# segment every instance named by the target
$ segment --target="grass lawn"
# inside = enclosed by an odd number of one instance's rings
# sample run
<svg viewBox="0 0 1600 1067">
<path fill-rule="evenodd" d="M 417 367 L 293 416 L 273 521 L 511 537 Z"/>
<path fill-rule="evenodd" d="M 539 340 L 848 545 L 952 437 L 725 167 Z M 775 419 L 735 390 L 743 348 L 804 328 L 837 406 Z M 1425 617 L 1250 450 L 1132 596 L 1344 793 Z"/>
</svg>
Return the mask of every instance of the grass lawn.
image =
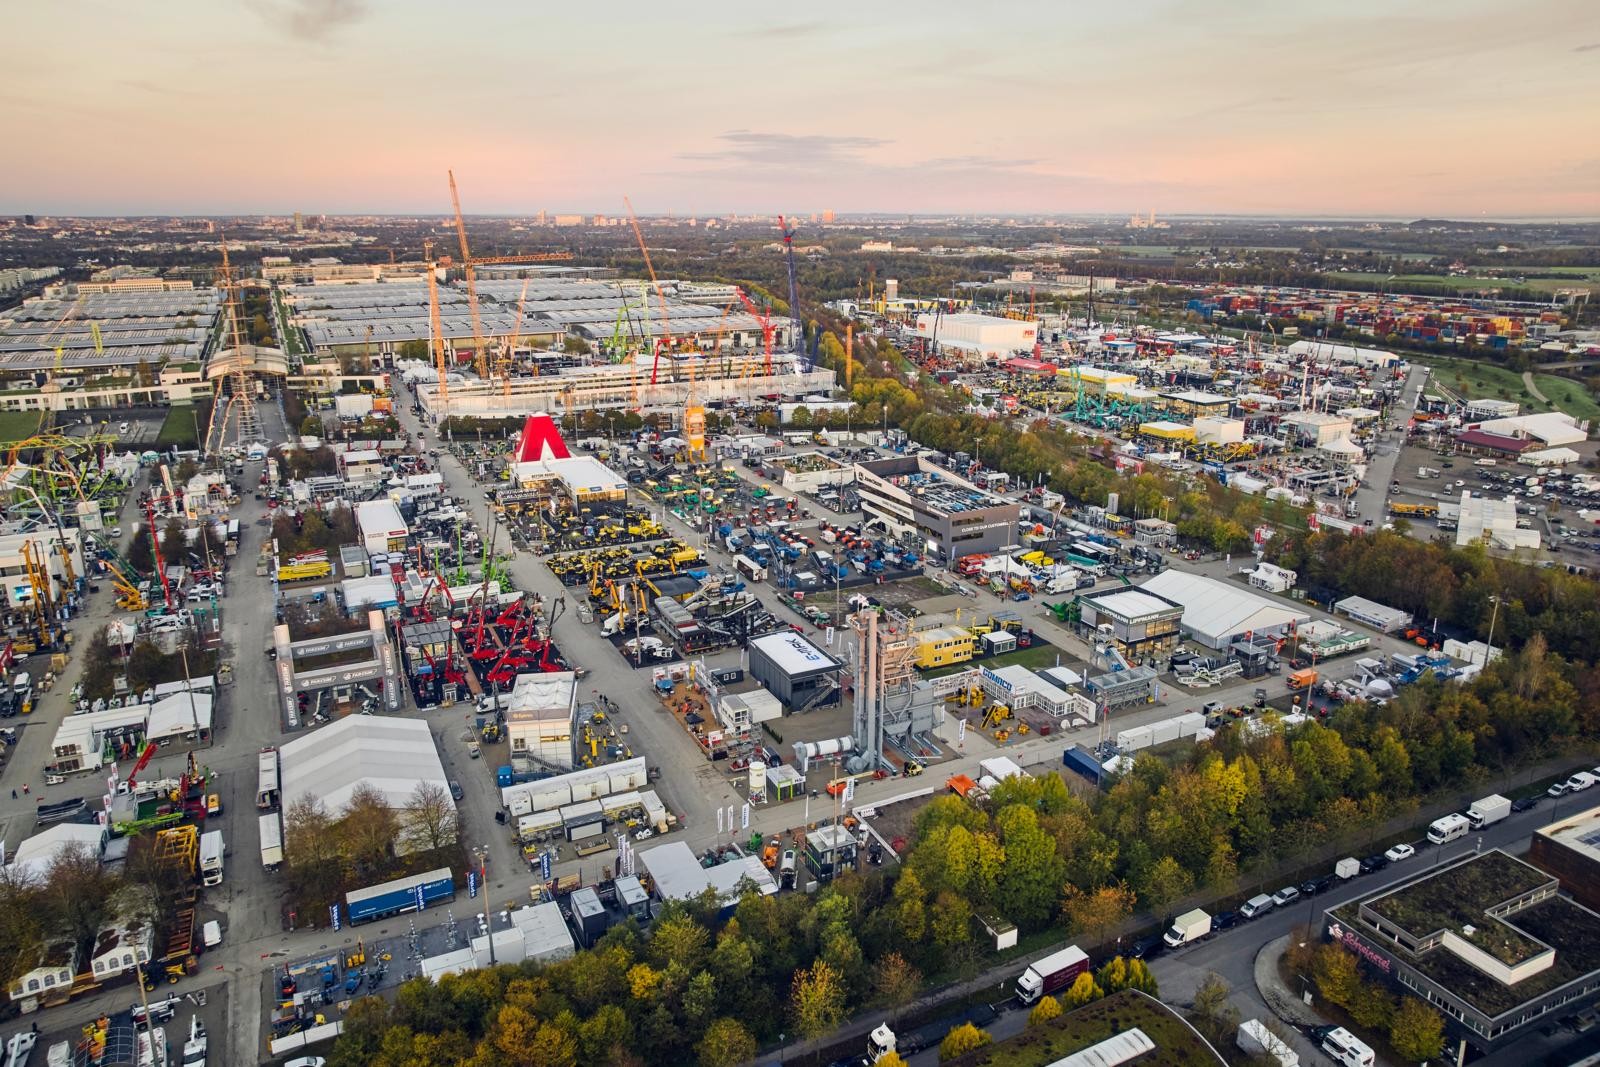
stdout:
<svg viewBox="0 0 1600 1067">
<path fill-rule="evenodd" d="M 1451 357 L 1417 356 L 1417 360 L 1433 368 L 1433 376 L 1447 388 L 1466 395 L 1468 399 L 1502 399 L 1520 403 L 1526 412 L 1560 410 L 1579 419 L 1600 419 L 1600 403 L 1580 382 L 1550 374 L 1534 374 L 1535 385 L 1553 402 L 1548 404 L 1540 401 L 1527 391 L 1520 373 L 1488 363 Z"/>
<path fill-rule="evenodd" d="M 1535 373 L 1533 381 L 1540 391 L 1554 402 L 1556 408 L 1579 419 L 1600 420 L 1600 404 L 1592 393 L 1579 382 L 1555 375 Z"/>
<path fill-rule="evenodd" d="M 1099 1000 L 1042 1026 L 1030 1028 L 1014 1039 L 977 1050 L 949 1063 L 963 1067 L 1043 1067 L 1112 1036 L 1138 1027 L 1157 1045 L 1155 1052 L 1138 1060 L 1140 1067 L 1189 1067 L 1222 1063 L 1184 1021 L 1164 1006 L 1129 990 Z"/>
<path fill-rule="evenodd" d="M 191 448 L 199 446 L 195 426 L 203 428 L 209 423 L 210 413 L 208 404 L 195 405 L 177 405 L 170 408 L 157 437 L 156 448 L 166 448 L 170 447 Z"/>
<path fill-rule="evenodd" d="M 39 414 L 35 412 L 0 412 L 0 441 L 12 442 L 26 439 L 37 434 L 39 425 Z"/>
</svg>

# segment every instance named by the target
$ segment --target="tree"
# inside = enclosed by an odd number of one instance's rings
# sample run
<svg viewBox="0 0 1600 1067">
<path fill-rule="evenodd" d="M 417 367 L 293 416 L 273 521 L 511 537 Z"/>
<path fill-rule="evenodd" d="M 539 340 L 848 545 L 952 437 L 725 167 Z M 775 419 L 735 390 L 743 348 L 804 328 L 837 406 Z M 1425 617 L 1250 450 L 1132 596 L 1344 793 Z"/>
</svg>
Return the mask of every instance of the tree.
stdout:
<svg viewBox="0 0 1600 1067">
<path fill-rule="evenodd" d="M 1123 882 L 1100 886 L 1087 894 L 1070 883 L 1064 889 L 1063 915 L 1073 932 L 1091 932 L 1099 939 L 1107 929 L 1122 921 L 1132 914 L 1135 903 L 1135 894 Z"/>
<path fill-rule="evenodd" d="M 1096 981 L 1106 994 L 1116 993 L 1128 987 L 1128 961 L 1119 954 L 1107 961 L 1096 974 Z"/>
<path fill-rule="evenodd" d="M 941 1062 L 955 1059 L 990 1043 L 992 1039 L 990 1033 L 968 1022 L 951 1029 L 940 1043 L 939 1051 Z"/>
<path fill-rule="evenodd" d="M 380 876 L 388 872 L 394 847 L 400 836 L 400 821 L 398 813 L 388 806 L 387 799 L 371 784 L 363 782 L 355 787 L 338 823 L 338 834 L 345 856 L 358 876 Z"/>
<path fill-rule="evenodd" d="M 1158 984 L 1145 961 L 1141 959 L 1132 959 L 1127 962 L 1127 978 L 1125 988 L 1133 989 L 1154 997 L 1158 996 Z"/>
<path fill-rule="evenodd" d="M 399 846 L 402 851 L 412 853 L 431 853 L 455 846 L 460 839 L 460 816 L 447 790 L 433 782 L 418 782 L 400 816 Z"/>
<path fill-rule="evenodd" d="M 397 353 L 399 359 L 406 360 L 419 360 L 424 361 L 429 358 L 429 347 L 426 341 L 418 339 L 403 342 L 398 346 Z"/>
<path fill-rule="evenodd" d="M 931 927 L 935 943 L 945 949 L 967 944 L 971 938 L 971 907 L 967 900 L 953 892 L 946 890 L 939 893 L 934 901 Z"/>
<path fill-rule="evenodd" d="M 706 1067 L 734 1067 L 755 1057 L 757 1050 L 756 1040 L 741 1022 L 732 1018 L 724 1017 L 716 1020 L 710 1024 L 696 1048 L 700 1063 Z"/>
<path fill-rule="evenodd" d="M 81 843 L 73 843 L 60 850 L 51 862 L 44 877 L 44 903 L 49 924 L 79 947 L 89 945 L 113 914 L 112 901 L 122 886 L 121 879 L 101 862 L 100 856 Z"/>
<path fill-rule="evenodd" d="M 1334 1004 L 1345 1008 L 1350 1004 L 1360 982 L 1355 957 L 1340 945 L 1330 943 L 1319 946 L 1312 960 L 1312 977 L 1320 993 Z"/>
<path fill-rule="evenodd" d="M 1419 1061 L 1431 1060 L 1440 1056 L 1443 1050 L 1443 1020 L 1438 1011 L 1415 997 L 1406 996 L 1401 1001 L 1389 1025 L 1390 1040 L 1396 1052 L 1408 1060 Z"/>
<path fill-rule="evenodd" d="M 690 974 L 703 967 L 709 944 L 709 935 L 705 928 L 687 915 L 674 915 L 658 921 L 650 940 L 650 954 L 655 965 L 662 970 L 677 967 Z"/>
<path fill-rule="evenodd" d="M 311 914 L 313 908 L 325 908 L 328 901 L 336 898 L 344 880 L 345 864 L 332 817 L 318 798 L 309 795 L 299 797 L 283 812 L 285 861 L 288 868 L 291 899 Z"/>
<path fill-rule="evenodd" d="M 1061 995 L 1061 1005 L 1064 1010 L 1070 1011 L 1102 998 L 1105 994 L 1091 972 L 1086 970 L 1075 978 L 1073 984 Z"/>
<path fill-rule="evenodd" d="M 154 570 L 154 557 L 150 533 L 147 526 L 141 524 L 139 530 L 135 532 L 129 544 L 127 556 L 128 561 L 136 570 L 147 573 Z M 136 580 L 136 576 L 128 575 L 129 580 Z"/>
<path fill-rule="evenodd" d="M 1059 1017 L 1063 1012 L 1062 1004 L 1053 996 L 1046 995 L 1030 1010 L 1027 1026 L 1033 1027 L 1045 1024 Z"/>
<path fill-rule="evenodd" d="M 879 959 L 873 970 L 872 985 L 878 1003 L 888 1008 L 898 1008 L 910 1002 L 921 986 L 922 976 L 918 969 L 907 961 L 897 952 L 891 951 Z"/>
<path fill-rule="evenodd" d="M 897 1051 L 890 1051 L 879 1057 L 874 1063 L 873 1067 L 907 1067 L 906 1063 Z"/>
<path fill-rule="evenodd" d="M 846 994 L 843 976 L 825 961 L 818 960 L 812 967 L 796 971 L 792 985 L 791 1005 L 797 1031 L 804 1038 L 816 1037 L 837 1028 L 844 1018 Z"/>
<path fill-rule="evenodd" d="M 1236 1032 L 1241 1020 L 1241 1012 L 1231 1004 L 1229 987 L 1221 976 L 1213 972 L 1207 974 L 1195 992 L 1191 1020 L 1197 1028 L 1215 1045 L 1220 1045 Z"/>
<path fill-rule="evenodd" d="M 0 977 L 7 987 L 39 962 L 45 946 L 43 891 L 38 883 L 20 874 L 11 866 L 0 868 Z"/>
<path fill-rule="evenodd" d="M 308 413 L 302 420 L 299 427 L 299 434 L 304 437 L 320 437 L 325 429 L 319 416 Z"/>
<path fill-rule="evenodd" d="M 1055 840 L 1040 827 L 1038 817 L 1032 808 L 1018 804 L 1002 808 L 994 818 L 1004 852 L 999 871 L 996 902 L 1002 913 L 1026 927 L 1042 926 L 1049 918 L 1064 874 L 1062 860 L 1057 856 Z"/>
<path fill-rule="evenodd" d="M 1194 886 L 1194 876 L 1181 866 L 1175 858 L 1169 855 L 1163 856 L 1150 867 L 1142 880 L 1141 894 L 1150 909 L 1157 912 L 1163 911 L 1171 904 L 1191 892 Z"/>
<path fill-rule="evenodd" d="M 913 869 L 905 868 L 895 883 L 892 895 L 894 903 L 896 929 L 905 943 L 914 945 L 922 942 L 927 924 L 925 901 L 926 894 L 920 878 Z"/>
<path fill-rule="evenodd" d="M 1360 979 L 1346 1007 L 1352 1018 L 1360 1025 L 1370 1029 L 1379 1030 L 1388 1027 L 1395 1013 L 1395 999 L 1381 983 Z"/>
</svg>

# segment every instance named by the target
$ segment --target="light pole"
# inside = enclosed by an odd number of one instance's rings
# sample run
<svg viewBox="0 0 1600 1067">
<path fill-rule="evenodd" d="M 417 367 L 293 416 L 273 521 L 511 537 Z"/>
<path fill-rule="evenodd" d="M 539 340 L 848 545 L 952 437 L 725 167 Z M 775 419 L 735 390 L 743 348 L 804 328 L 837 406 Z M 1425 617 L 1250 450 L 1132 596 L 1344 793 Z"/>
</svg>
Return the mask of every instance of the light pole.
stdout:
<svg viewBox="0 0 1600 1067">
<path fill-rule="evenodd" d="M 489 958 L 492 967 L 497 963 L 493 943 L 493 931 L 490 918 L 489 888 L 487 884 L 486 873 L 488 850 L 486 846 L 479 845 L 476 850 L 479 861 L 479 875 L 480 891 L 483 895 L 484 901 L 484 909 L 483 914 L 488 944 Z"/>
<path fill-rule="evenodd" d="M 1492 605 L 1491 621 L 1488 633 L 1487 648 L 1485 655 L 1484 667 L 1488 666 L 1492 658 L 1493 650 L 1493 639 L 1498 610 L 1501 603 L 1501 597 L 1497 594 L 1492 594 L 1489 599 Z"/>
<path fill-rule="evenodd" d="M 881 445 L 886 441 L 887 433 L 886 427 L 887 419 L 887 407 L 886 403 L 881 406 L 882 424 L 880 443 Z"/>
</svg>

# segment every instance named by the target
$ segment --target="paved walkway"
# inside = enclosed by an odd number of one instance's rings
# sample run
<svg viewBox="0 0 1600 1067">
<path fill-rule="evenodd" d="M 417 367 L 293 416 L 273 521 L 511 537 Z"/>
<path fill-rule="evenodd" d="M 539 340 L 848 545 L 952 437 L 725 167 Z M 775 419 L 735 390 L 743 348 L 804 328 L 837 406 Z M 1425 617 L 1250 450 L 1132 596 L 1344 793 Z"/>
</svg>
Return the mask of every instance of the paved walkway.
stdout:
<svg viewBox="0 0 1600 1067">
<path fill-rule="evenodd" d="M 1531 371 L 1524 371 L 1522 377 L 1524 385 L 1528 392 L 1535 398 L 1541 402 L 1548 404 L 1553 402 L 1539 390 L 1535 383 L 1534 376 Z"/>
<path fill-rule="evenodd" d="M 1291 935 L 1284 935 L 1262 945 L 1254 959 L 1254 974 L 1256 987 L 1264 1002 L 1284 1021 L 1294 1025 L 1305 1026 L 1320 1025 L 1323 1021 L 1311 1007 L 1306 1004 L 1300 993 L 1284 983 L 1279 973 L 1277 964 L 1279 959 L 1289 946 Z"/>
</svg>

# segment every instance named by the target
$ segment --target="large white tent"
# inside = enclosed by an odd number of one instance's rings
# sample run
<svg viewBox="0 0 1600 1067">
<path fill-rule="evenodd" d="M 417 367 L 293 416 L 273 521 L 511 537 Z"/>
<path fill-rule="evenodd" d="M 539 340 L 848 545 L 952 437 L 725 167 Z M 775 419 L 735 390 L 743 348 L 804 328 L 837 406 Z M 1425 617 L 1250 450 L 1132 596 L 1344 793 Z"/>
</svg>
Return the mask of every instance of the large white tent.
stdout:
<svg viewBox="0 0 1600 1067">
<path fill-rule="evenodd" d="M 1178 570 L 1168 570 L 1144 582 L 1142 588 L 1182 605 L 1184 610 L 1180 625 L 1195 641 L 1214 649 L 1226 648 L 1235 638 L 1247 634 L 1270 635 L 1284 632 L 1290 625 L 1308 622 L 1312 617 L 1306 612 L 1286 603 L 1257 595 L 1236 584 Z"/>
<path fill-rule="evenodd" d="M 447 779 L 429 726 L 426 721 L 367 715 L 352 715 L 284 744 L 280 749 L 282 802 L 285 812 L 304 796 L 317 797 L 334 816 L 347 805 L 358 787 L 365 784 L 377 789 L 392 810 L 405 808 L 419 783 L 429 783 L 448 791 Z"/>
</svg>

